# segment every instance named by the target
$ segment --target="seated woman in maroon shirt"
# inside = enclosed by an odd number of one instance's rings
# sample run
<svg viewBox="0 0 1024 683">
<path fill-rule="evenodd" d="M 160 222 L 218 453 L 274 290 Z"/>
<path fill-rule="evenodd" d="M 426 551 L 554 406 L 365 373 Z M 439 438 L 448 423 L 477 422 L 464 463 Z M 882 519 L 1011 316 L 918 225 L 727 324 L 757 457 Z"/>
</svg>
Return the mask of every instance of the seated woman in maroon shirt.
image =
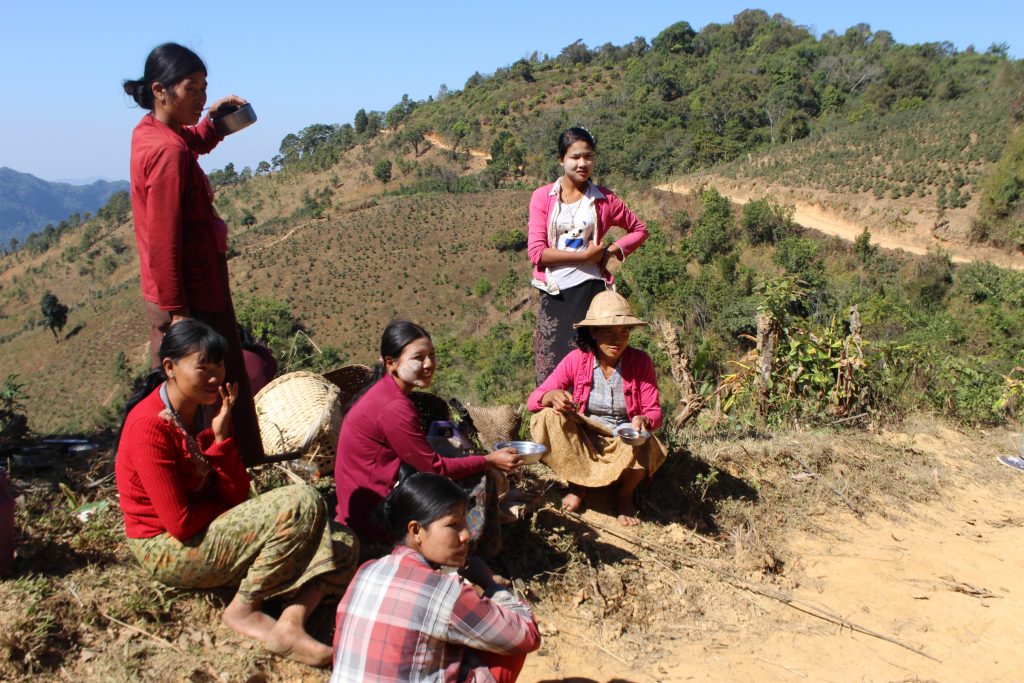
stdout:
<svg viewBox="0 0 1024 683">
<path fill-rule="evenodd" d="M 379 360 L 367 385 L 354 398 L 341 426 L 335 465 L 337 500 L 336 519 L 366 540 L 381 542 L 389 540 L 386 532 L 374 522 L 373 513 L 397 481 L 401 463 L 406 463 L 417 471 L 434 472 L 456 480 L 483 472 L 489 466 L 507 472 L 519 466 L 520 458 L 513 449 L 502 449 L 486 455 L 446 458 L 435 452 L 428 443 L 415 407 L 407 395 L 415 388 L 430 387 L 436 366 L 436 357 L 430 335 L 420 326 L 408 321 L 396 320 L 389 324 L 382 335 Z"/>
</svg>

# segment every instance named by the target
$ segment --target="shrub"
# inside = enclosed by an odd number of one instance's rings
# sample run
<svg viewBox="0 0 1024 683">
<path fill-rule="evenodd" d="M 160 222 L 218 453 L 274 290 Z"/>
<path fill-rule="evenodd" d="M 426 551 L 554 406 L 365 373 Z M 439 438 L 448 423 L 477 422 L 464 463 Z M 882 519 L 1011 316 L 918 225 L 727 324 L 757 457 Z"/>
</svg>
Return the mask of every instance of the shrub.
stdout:
<svg viewBox="0 0 1024 683">
<path fill-rule="evenodd" d="M 792 220 L 792 211 L 772 202 L 767 197 L 749 202 L 744 206 L 741 224 L 750 244 L 773 243 L 786 236 L 790 231 Z"/>
<path fill-rule="evenodd" d="M 527 235 L 521 230 L 512 228 L 494 234 L 491 238 L 492 245 L 499 251 L 520 251 L 526 248 L 527 244 Z"/>
</svg>

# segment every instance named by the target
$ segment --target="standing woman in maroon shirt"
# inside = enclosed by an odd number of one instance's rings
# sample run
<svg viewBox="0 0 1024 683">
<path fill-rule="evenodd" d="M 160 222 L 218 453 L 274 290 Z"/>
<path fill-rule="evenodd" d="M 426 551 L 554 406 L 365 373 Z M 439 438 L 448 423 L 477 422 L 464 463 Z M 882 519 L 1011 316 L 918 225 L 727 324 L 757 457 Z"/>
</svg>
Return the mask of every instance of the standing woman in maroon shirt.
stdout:
<svg viewBox="0 0 1024 683">
<path fill-rule="evenodd" d="M 227 381 L 237 383 L 240 391 L 234 412 L 236 438 L 245 462 L 250 465 L 264 458 L 250 385 L 245 369 L 230 292 L 226 262 L 227 226 L 215 212 L 212 187 L 197 161 L 198 155 L 210 152 L 223 139 L 209 117 L 201 118 L 207 99 L 207 70 L 203 61 L 189 49 L 170 42 L 154 48 L 146 60 L 143 78 L 123 81 L 124 90 L 141 108 L 150 110 L 133 130 L 131 152 L 131 199 L 136 238 L 139 250 L 142 294 L 150 329 L 150 346 L 154 368 L 159 364 L 158 351 L 163 335 L 171 325 L 189 316 L 207 322 L 229 342 L 225 360 Z M 226 105 L 244 106 L 245 100 L 232 94 L 215 102 L 209 110 L 213 115 Z"/>
</svg>

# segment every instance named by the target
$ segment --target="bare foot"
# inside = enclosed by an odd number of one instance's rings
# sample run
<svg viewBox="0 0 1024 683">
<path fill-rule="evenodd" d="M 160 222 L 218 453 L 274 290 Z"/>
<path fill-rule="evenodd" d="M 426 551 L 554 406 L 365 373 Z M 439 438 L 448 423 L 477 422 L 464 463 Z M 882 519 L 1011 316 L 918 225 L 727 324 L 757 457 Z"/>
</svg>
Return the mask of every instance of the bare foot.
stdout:
<svg viewBox="0 0 1024 683">
<path fill-rule="evenodd" d="M 277 624 L 276 620 L 260 610 L 258 605 L 246 603 L 240 600 L 236 596 L 226 608 L 221 617 L 223 623 L 236 632 L 247 637 L 264 642 Z"/>
<path fill-rule="evenodd" d="M 637 517 L 637 509 L 631 498 L 624 500 L 620 499 L 617 504 L 618 514 L 617 519 L 621 525 L 629 527 L 639 525 L 639 520 Z"/>
<path fill-rule="evenodd" d="M 281 620 L 269 634 L 265 644 L 268 650 L 280 656 L 285 657 L 304 664 L 316 667 L 329 667 L 332 663 L 332 651 L 330 647 L 311 637 L 301 626 Z"/>
<path fill-rule="evenodd" d="M 576 491 L 571 491 L 562 498 L 562 509 L 569 512 L 578 513 L 583 506 L 584 496 Z"/>
</svg>

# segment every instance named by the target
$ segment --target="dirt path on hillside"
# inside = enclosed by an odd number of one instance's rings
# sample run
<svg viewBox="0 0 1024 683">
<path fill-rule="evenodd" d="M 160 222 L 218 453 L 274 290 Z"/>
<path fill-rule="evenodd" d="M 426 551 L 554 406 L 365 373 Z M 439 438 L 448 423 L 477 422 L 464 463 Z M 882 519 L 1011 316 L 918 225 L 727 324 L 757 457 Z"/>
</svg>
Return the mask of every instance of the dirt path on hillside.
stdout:
<svg viewBox="0 0 1024 683">
<path fill-rule="evenodd" d="M 654 656 L 613 649 L 614 641 L 586 629 L 568 610 L 538 614 L 546 630 L 558 632 L 546 639 L 542 653 L 529 659 L 521 681 L 956 681 L 1024 681 L 1024 589 L 1018 579 L 1024 563 L 1024 475 L 995 463 L 996 444 L 979 445 L 957 431 L 937 426 L 914 434 L 880 435 L 879 441 L 911 449 L 939 463 L 932 472 L 943 492 L 935 500 L 887 517 L 871 514 L 860 520 L 851 514 L 825 525 L 823 533 L 799 535 L 789 541 L 794 562 L 784 571 L 792 583 L 790 596 L 827 610 L 858 625 L 894 638 L 921 653 L 817 619 L 773 600 L 726 586 L 704 571 L 681 572 L 677 616 L 656 637 L 665 648 Z M 687 606 L 693 590 L 716 591 L 715 605 L 696 616 Z M 1004 452 L 1015 452 L 1014 444 L 1006 437 Z"/>
<path fill-rule="evenodd" d="M 1024 271 L 1024 257 L 1014 256 L 995 249 L 940 240 L 929 234 L 914 233 L 900 234 L 853 222 L 841 217 L 817 204 L 794 202 L 794 221 L 801 226 L 853 242 L 867 227 L 871 233 L 871 242 L 887 249 L 897 249 L 921 256 L 938 247 L 948 252 L 954 263 L 968 263 L 976 261 L 987 261 L 1006 268 Z M 656 189 L 674 193 L 687 194 L 706 184 L 712 184 L 726 197 L 735 203 L 742 204 L 765 196 L 765 192 L 755 192 L 747 188 L 733 186 L 725 188 L 711 179 L 701 181 L 681 180 L 659 185 Z M 730 180 L 730 185 L 738 185 L 737 181 Z"/>
<path fill-rule="evenodd" d="M 454 147 L 448 143 L 435 133 L 424 133 L 424 139 L 433 145 L 445 150 L 452 151 Z M 473 148 L 468 149 L 470 157 L 479 159 L 490 160 L 491 156 L 487 151 Z"/>
</svg>

